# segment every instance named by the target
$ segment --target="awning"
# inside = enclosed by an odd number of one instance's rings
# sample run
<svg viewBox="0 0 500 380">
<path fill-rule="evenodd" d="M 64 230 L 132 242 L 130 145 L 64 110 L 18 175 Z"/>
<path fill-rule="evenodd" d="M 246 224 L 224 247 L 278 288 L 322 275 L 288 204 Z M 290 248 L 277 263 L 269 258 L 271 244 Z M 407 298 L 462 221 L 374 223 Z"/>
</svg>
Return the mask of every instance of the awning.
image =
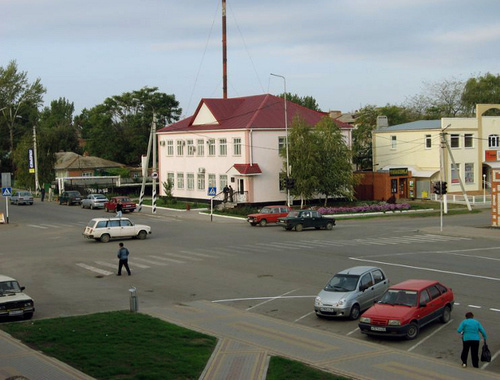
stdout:
<svg viewBox="0 0 500 380">
<path fill-rule="evenodd" d="M 253 176 L 262 174 L 262 172 L 258 164 L 235 164 L 226 172 L 231 175 L 242 176 Z"/>
<path fill-rule="evenodd" d="M 491 168 L 496 169 L 500 168 L 500 162 L 496 161 L 487 161 L 483 162 L 483 165 L 486 165 L 490 167 Z"/>
<path fill-rule="evenodd" d="M 421 170 L 414 168 L 416 167 L 405 165 L 388 165 L 384 167 L 383 166 L 382 170 L 388 170 L 398 168 L 407 168 L 409 172 L 410 170 L 411 172 L 413 177 L 428 178 L 430 178 L 435 174 L 439 172 L 439 169 L 425 170 Z"/>
</svg>

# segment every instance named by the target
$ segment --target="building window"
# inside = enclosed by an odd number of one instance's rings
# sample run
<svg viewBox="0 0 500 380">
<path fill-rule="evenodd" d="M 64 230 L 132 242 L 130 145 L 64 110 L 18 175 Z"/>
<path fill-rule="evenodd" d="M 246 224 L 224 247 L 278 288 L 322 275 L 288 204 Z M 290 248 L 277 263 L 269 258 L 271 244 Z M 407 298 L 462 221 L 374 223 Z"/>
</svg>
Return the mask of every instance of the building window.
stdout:
<svg viewBox="0 0 500 380">
<path fill-rule="evenodd" d="M 285 136 L 282 136 L 278 137 L 278 146 L 279 152 L 280 154 L 282 150 L 285 149 L 286 142 L 286 138 Z"/>
<path fill-rule="evenodd" d="M 182 140 L 177 140 L 177 156 L 183 156 L 184 154 L 184 148 L 185 142 Z"/>
<path fill-rule="evenodd" d="M 453 183 L 457 183 L 461 182 L 459 180 L 460 164 L 453 165 L 452 163 L 451 168 L 451 182 Z"/>
<path fill-rule="evenodd" d="M 167 146 L 167 156 L 173 156 L 174 154 L 174 149 L 173 140 L 169 140 L 166 142 Z"/>
<path fill-rule="evenodd" d="M 197 178 L 197 189 L 200 190 L 205 190 L 205 174 L 203 173 L 198 173 Z"/>
<path fill-rule="evenodd" d="M 241 154 L 241 138 L 233 138 L 233 152 L 234 156 L 240 156 Z"/>
<path fill-rule="evenodd" d="M 208 142 L 208 155 L 211 156 L 215 156 L 216 149 L 215 146 L 215 139 L 209 139 Z"/>
<path fill-rule="evenodd" d="M 187 142 L 187 155 L 190 156 L 194 156 L 195 152 L 195 150 L 194 141 L 192 139 L 188 139 Z"/>
<path fill-rule="evenodd" d="M 227 154 L 227 139 L 223 138 L 219 139 L 219 155 L 222 156 L 226 156 Z"/>
<path fill-rule="evenodd" d="M 279 175 L 279 191 L 282 192 L 286 192 L 286 177 L 287 177 L 285 172 L 280 172 Z"/>
<path fill-rule="evenodd" d="M 177 173 L 177 189 L 184 189 L 184 173 Z"/>
<path fill-rule="evenodd" d="M 499 147 L 499 136 L 495 134 L 491 134 L 493 135 L 489 135 L 488 140 L 488 144 L 490 148 L 495 148 Z"/>
<path fill-rule="evenodd" d="M 391 149 L 396 149 L 397 145 L 397 136 L 393 136 L 395 135 L 391 136 Z"/>
<path fill-rule="evenodd" d="M 227 175 L 223 174 L 225 175 L 220 175 L 219 177 L 220 189 L 222 189 L 228 185 L 228 180 Z"/>
<path fill-rule="evenodd" d="M 467 148 L 473 148 L 473 134 L 465 134 L 464 137 L 464 147 Z"/>
<path fill-rule="evenodd" d="M 459 134 L 451 134 L 450 137 L 450 147 L 453 148 L 458 148 L 460 147 L 459 142 Z"/>
<path fill-rule="evenodd" d="M 425 148 L 428 149 L 432 148 L 432 140 L 431 135 L 427 134 L 426 136 L 425 134 Z"/>
<path fill-rule="evenodd" d="M 214 174 L 208 174 L 208 187 L 216 187 L 216 175 Z"/>
<path fill-rule="evenodd" d="M 168 172 L 167 175 L 167 183 L 171 184 L 172 187 L 172 189 L 175 182 L 174 181 L 174 176 L 175 176 L 173 172 Z"/>
<path fill-rule="evenodd" d="M 93 172 L 85 171 L 81 173 L 83 177 L 89 177 L 93 176 L 94 173 Z"/>
<path fill-rule="evenodd" d="M 194 190 L 194 174 L 192 173 L 188 173 L 187 176 L 187 189 L 190 190 Z"/>
<path fill-rule="evenodd" d="M 205 145 L 204 139 L 198 139 L 197 142 L 197 156 L 204 156 L 204 143 Z"/>
<path fill-rule="evenodd" d="M 465 183 L 474 183 L 474 164 L 472 163 L 465 163 L 464 165 L 465 177 L 464 179 Z"/>
</svg>

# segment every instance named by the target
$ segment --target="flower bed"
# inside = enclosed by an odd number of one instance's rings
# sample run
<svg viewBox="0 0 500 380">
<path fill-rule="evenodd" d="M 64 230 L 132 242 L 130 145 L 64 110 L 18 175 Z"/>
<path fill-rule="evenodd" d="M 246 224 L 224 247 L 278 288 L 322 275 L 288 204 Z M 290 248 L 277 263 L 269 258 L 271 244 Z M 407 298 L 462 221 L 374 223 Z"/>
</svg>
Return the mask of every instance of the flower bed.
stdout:
<svg viewBox="0 0 500 380">
<path fill-rule="evenodd" d="M 408 210 L 412 207 L 407 203 L 395 204 L 391 204 L 385 203 L 383 204 L 378 204 L 366 205 L 351 207 L 324 207 L 318 208 L 318 212 L 322 214 L 347 214 L 375 212 L 400 211 L 404 210 Z"/>
</svg>

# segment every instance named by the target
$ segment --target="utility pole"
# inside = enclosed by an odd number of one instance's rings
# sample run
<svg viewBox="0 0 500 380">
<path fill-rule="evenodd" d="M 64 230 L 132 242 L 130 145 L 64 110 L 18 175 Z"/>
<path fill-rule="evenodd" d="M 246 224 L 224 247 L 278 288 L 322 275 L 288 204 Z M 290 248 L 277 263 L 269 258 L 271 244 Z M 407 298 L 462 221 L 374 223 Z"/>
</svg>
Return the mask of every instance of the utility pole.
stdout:
<svg viewBox="0 0 500 380">
<path fill-rule="evenodd" d="M 153 125 L 152 125 L 149 138 L 147 151 L 146 160 L 145 162 L 141 162 L 142 166 L 142 180 L 140 197 L 139 201 L 138 212 L 141 212 L 145 193 L 145 189 L 146 181 L 148 174 L 149 160 L 150 158 L 151 148 L 153 140 Z"/>
<path fill-rule="evenodd" d="M 222 0 L 222 41 L 223 55 L 222 59 L 223 63 L 223 99 L 227 99 L 227 44 L 226 21 L 226 0 Z"/>
<path fill-rule="evenodd" d="M 156 115 L 154 112 L 153 114 L 152 132 L 153 140 L 152 144 L 153 148 L 153 167 L 152 171 L 153 173 L 152 178 L 153 176 L 152 185 L 153 186 L 152 193 L 152 213 L 156 215 L 156 180 L 158 176 L 157 169 L 157 150 L 156 127 Z"/>
<path fill-rule="evenodd" d="M 34 152 L 35 180 L 35 193 L 38 194 L 39 187 L 38 172 L 37 152 L 37 146 L 36 131 L 36 127 L 37 126 L 33 125 L 33 138 Z"/>
</svg>

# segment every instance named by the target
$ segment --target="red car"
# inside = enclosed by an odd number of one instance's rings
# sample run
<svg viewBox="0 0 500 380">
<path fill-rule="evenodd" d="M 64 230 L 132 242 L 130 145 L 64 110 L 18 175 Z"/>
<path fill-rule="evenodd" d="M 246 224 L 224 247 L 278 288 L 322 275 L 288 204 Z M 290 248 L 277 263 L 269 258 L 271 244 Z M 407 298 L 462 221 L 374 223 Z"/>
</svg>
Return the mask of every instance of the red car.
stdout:
<svg viewBox="0 0 500 380">
<path fill-rule="evenodd" d="M 360 316 L 359 328 L 363 334 L 383 336 L 402 336 L 409 340 L 416 338 L 422 327 L 438 319 L 443 323 L 447 323 L 450 319 L 454 301 L 454 296 L 452 290 L 439 282 L 432 280 L 408 280 L 390 287 L 378 303 L 374 305 Z"/>
<path fill-rule="evenodd" d="M 136 203 L 132 202 L 130 198 L 125 196 L 119 196 L 117 197 L 112 197 L 109 201 L 104 204 L 104 208 L 106 212 L 115 212 L 118 202 L 121 202 L 122 206 L 122 210 L 123 212 L 127 211 L 132 212 L 136 209 Z"/>
<path fill-rule="evenodd" d="M 256 226 L 258 224 L 263 227 L 270 223 L 278 223 L 278 218 L 282 217 L 286 217 L 291 210 L 291 208 L 287 206 L 266 206 L 260 210 L 258 214 L 251 214 L 247 216 L 247 220 L 252 226 Z"/>
</svg>

